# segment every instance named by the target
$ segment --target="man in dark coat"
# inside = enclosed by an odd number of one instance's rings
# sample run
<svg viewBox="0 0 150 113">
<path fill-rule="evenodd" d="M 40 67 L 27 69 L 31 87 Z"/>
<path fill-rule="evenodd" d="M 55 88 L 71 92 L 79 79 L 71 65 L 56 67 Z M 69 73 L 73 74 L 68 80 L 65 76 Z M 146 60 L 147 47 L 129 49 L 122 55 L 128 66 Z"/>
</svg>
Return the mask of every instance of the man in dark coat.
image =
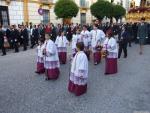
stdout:
<svg viewBox="0 0 150 113">
<path fill-rule="evenodd" d="M 28 38 L 28 31 L 26 27 L 24 26 L 22 26 L 21 29 L 21 37 L 23 41 L 23 50 L 26 51 L 27 50 L 28 40 L 29 36 Z"/>
<path fill-rule="evenodd" d="M 55 42 L 57 35 L 56 31 L 56 27 L 53 25 L 52 25 L 51 38 L 54 42 Z"/>
<path fill-rule="evenodd" d="M 141 21 L 139 25 L 138 24 L 137 38 L 138 40 L 139 38 L 140 50 L 140 55 L 143 54 L 143 45 L 144 45 L 146 40 L 148 37 L 148 26 L 146 22 L 145 24 L 145 18 L 141 18 Z"/>
<path fill-rule="evenodd" d="M 2 56 L 6 55 L 6 51 L 4 45 L 4 31 L 2 30 L 2 26 L 0 24 L 0 47 L 2 50 L 2 54 L 3 52 Z"/>
<path fill-rule="evenodd" d="M 16 28 L 16 25 L 14 25 L 13 24 L 12 29 L 10 36 L 12 38 L 14 47 L 16 53 L 19 52 L 19 44 L 18 46 L 19 40 L 19 32 Z"/>
<path fill-rule="evenodd" d="M 38 27 L 38 31 L 40 35 L 40 38 L 45 39 L 45 26 L 43 25 L 39 25 Z"/>
<path fill-rule="evenodd" d="M 150 24 L 148 24 L 148 35 L 147 44 L 150 44 Z"/>
<path fill-rule="evenodd" d="M 11 29 L 9 25 L 8 28 L 6 30 L 6 36 L 10 45 L 10 48 L 13 49 L 13 46 L 11 40 L 11 35 L 10 37 L 11 33 Z"/>
<path fill-rule="evenodd" d="M 132 23 L 127 23 L 126 28 L 127 26 L 128 38 L 129 47 L 131 47 L 131 43 L 133 38 L 133 32 Z"/>
<path fill-rule="evenodd" d="M 36 25 L 34 25 L 34 27 L 32 31 L 31 40 L 31 48 L 33 48 L 37 43 L 38 45 L 39 33 L 38 29 Z"/>
<path fill-rule="evenodd" d="M 124 58 L 127 58 L 127 49 L 128 39 L 128 35 L 127 28 L 123 26 L 122 28 L 120 37 L 118 43 L 119 41 L 119 50 L 118 57 L 119 59 L 121 57 L 122 49 L 124 53 Z"/>
</svg>

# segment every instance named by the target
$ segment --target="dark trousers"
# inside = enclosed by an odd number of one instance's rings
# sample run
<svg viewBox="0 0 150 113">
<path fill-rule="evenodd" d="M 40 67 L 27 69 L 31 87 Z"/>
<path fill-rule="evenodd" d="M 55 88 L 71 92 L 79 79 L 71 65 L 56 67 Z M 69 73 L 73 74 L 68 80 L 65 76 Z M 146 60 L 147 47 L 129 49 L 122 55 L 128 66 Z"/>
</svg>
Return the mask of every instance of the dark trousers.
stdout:
<svg viewBox="0 0 150 113">
<path fill-rule="evenodd" d="M 32 37 L 31 40 L 31 48 L 33 48 L 37 43 L 38 45 L 38 38 L 36 38 Z"/>
<path fill-rule="evenodd" d="M 9 41 L 10 47 L 10 49 L 14 49 L 14 44 L 12 40 Z"/>
<path fill-rule="evenodd" d="M 130 48 L 131 46 L 132 40 L 131 36 L 128 40 L 129 46 Z"/>
<path fill-rule="evenodd" d="M 3 55 L 6 55 L 6 50 L 4 46 L 2 46 L 2 49 L 1 47 Z"/>
<path fill-rule="evenodd" d="M 27 41 L 23 41 L 23 49 L 24 51 L 27 50 L 27 46 L 28 42 Z"/>
<path fill-rule="evenodd" d="M 15 41 L 14 46 L 15 52 L 19 52 L 18 43 L 16 42 Z"/>
<path fill-rule="evenodd" d="M 125 59 L 127 56 L 127 43 L 123 43 L 125 44 L 119 44 L 119 51 L 118 58 L 120 58 L 122 53 L 122 49 L 123 50 Z"/>
<path fill-rule="evenodd" d="M 31 48 L 33 48 L 35 44 L 35 40 L 34 37 L 31 36 Z"/>
</svg>

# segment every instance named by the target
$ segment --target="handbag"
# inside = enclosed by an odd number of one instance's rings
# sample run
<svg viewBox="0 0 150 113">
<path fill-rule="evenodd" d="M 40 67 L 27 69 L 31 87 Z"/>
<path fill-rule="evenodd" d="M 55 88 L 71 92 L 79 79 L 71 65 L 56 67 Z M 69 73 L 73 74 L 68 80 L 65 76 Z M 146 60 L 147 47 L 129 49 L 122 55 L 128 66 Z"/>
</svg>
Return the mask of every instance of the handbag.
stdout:
<svg viewBox="0 0 150 113">
<path fill-rule="evenodd" d="M 10 45 L 8 41 L 6 36 L 4 36 L 4 48 L 10 48 Z"/>
</svg>

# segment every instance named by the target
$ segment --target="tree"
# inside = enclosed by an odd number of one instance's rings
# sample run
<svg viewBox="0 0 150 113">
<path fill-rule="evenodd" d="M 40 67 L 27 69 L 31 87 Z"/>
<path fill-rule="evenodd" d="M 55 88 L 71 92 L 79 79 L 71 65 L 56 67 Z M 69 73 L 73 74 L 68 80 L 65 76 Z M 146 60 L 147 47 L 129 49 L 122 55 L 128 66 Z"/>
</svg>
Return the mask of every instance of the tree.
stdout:
<svg viewBox="0 0 150 113">
<path fill-rule="evenodd" d="M 103 0 L 98 0 L 97 2 L 90 6 L 92 7 L 90 7 L 92 15 L 99 19 L 100 20 L 102 20 L 105 16 L 109 18 L 113 16 L 113 6 L 110 2 Z"/>
<path fill-rule="evenodd" d="M 55 15 L 56 13 L 57 18 L 61 18 L 65 20 L 66 19 L 70 19 L 77 16 L 79 9 L 79 8 L 75 2 L 71 0 L 58 0 L 55 5 L 54 9 Z"/>
<path fill-rule="evenodd" d="M 113 13 L 115 20 L 116 18 L 117 23 L 119 19 L 123 17 L 126 13 L 125 7 L 124 9 L 121 5 L 114 5 L 113 8 L 114 6 Z"/>
</svg>

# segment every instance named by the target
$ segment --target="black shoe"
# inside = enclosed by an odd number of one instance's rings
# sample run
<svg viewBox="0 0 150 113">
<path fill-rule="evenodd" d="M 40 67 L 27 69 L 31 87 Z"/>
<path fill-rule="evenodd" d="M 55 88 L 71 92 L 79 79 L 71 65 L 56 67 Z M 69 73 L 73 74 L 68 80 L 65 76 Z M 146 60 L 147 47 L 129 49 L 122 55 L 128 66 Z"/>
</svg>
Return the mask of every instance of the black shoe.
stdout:
<svg viewBox="0 0 150 113">
<path fill-rule="evenodd" d="M 51 80 L 49 78 L 45 78 L 46 82 L 47 81 Z"/>
<path fill-rule="evenodd" d="M 127 56 L 124 56 L 124 58 L 127 58 Z"/>
<path fill-rule="evenodd" d="M 7 54 L 3 54 L 0 56 L 5 56 Z"/>
</svg>

